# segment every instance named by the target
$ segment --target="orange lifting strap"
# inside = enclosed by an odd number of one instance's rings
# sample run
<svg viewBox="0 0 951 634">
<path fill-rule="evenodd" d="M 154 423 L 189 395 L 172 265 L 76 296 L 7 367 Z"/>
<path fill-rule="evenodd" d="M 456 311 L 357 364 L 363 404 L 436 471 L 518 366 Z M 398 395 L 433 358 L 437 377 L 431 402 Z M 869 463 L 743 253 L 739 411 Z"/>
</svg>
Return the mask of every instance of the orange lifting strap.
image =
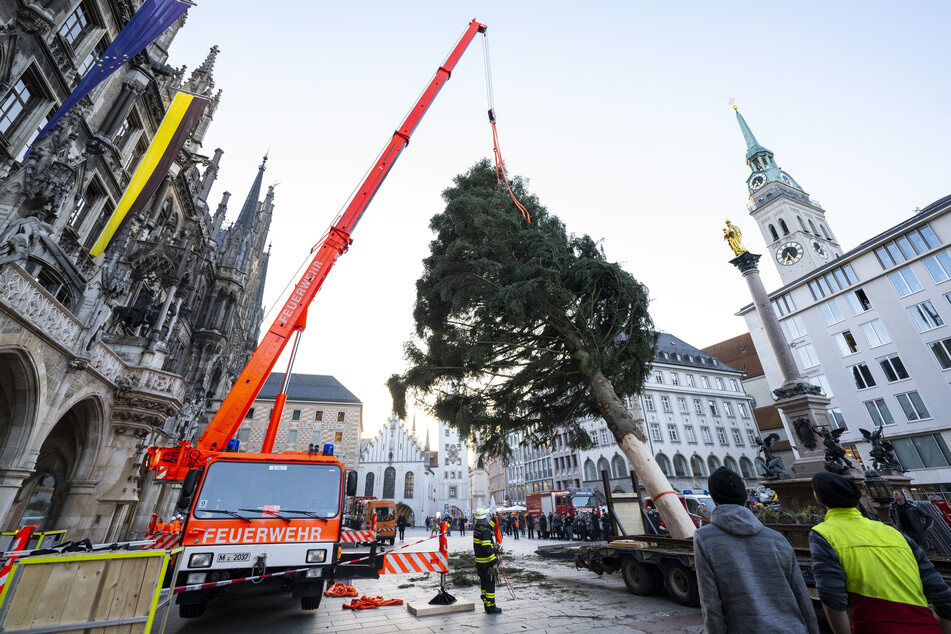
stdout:
<svg viewBox="0 0 951 634">
<path fill-rule="evenodd" d="M 509 184 L 505 170 L 500 148 L 495 120 L 494 111 L 490 110 L 489 116 L 492 129 L 494 149 L 495 165 L 499 190 L 501 192 L 501 184 L 503 181 L 514 203 L 527 222 L 531 223 L 530 213 L 517 199 Z"/>
</svg>

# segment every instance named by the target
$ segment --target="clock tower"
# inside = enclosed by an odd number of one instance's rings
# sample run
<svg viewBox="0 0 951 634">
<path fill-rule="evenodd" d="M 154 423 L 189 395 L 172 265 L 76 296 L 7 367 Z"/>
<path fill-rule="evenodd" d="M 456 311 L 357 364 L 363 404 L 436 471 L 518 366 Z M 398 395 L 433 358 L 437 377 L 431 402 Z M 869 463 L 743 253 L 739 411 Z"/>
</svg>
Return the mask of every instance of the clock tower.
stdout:
<svg viewBox="0 0 951 634">
<path fill-rule="evenodd" d="M 773 153 L 759 144 L 738 109 L 734 106 L 738 122 L 747 145 L 746 160 L 752 172 L 747 181 L 750 198 L 750 214 L 758 223 L 772 259 L 778 270 L 784 285 L 804 276 L 842 254 L 842 250 L 825 218 L 825 212 L 816 201 L 812 200 L 796 181 L 776 164 Z"/>
</svg>

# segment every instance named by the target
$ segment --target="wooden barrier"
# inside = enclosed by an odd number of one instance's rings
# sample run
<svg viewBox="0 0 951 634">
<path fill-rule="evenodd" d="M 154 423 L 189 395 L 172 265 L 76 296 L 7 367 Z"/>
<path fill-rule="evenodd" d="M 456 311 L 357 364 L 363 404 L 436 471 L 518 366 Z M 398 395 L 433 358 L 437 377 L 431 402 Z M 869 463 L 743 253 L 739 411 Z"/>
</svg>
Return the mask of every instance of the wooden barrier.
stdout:
<svg viewBox="0 0 951 634">
<path fill-rule="evenodd" d="M 4 633 L 79 632 L 92 628 L 105 634 L 141 632 L 150 632 L 158 605 L 162 582 L 170 557 L 166 551 L 112 552 L 64 553 L 22 558 L 14 566 L 10 580 L 0 595 L 0 628 Z"/>
</svg>

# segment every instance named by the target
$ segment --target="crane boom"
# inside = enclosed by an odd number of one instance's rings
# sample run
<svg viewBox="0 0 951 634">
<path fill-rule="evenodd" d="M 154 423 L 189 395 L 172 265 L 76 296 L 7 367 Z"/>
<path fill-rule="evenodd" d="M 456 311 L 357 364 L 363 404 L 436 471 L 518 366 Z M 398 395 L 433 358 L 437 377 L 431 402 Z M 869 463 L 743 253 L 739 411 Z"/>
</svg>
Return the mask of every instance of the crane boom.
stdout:
<svg viewBox="0 0 951 634">
<path fill-rule="evenodd" d="M 473 19 L 462 36 L 392 137 L 344 211 L 335 222 L 317 249 L 312 260 L 223 402 L 210 424 L 196 444 L 197 451 L 221 451 L 234 435 L 275 364 L 289 341 L 292 334 L 304 328 L 308 308 L 339 256 L 343 254 L 352 242 L 350 235 L 433 101 L 450 76 L 453 69 L 477 33 L 485 33 L 487 27 Z M 186 445 L 171 450 L 180 467 Z M 166 479 L 179 479 L 174 472 L 182 473 L 181 469 L 169 469 Z M 173 456 L 169 454 L 163 462 L 168 466 Z M 275 426 L 278 421 L 272 420 L 270 424 Z"/>
</svg>

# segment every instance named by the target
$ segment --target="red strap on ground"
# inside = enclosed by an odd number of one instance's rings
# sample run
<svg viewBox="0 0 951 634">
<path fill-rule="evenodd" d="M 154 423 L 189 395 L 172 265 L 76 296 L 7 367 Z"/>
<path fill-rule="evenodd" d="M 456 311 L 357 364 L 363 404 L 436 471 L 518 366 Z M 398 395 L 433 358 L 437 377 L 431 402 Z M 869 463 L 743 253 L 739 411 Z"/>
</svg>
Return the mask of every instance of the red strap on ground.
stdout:
<svg viewBox="0 0 951 634">
<path fill-rule="evenodd" d="M 526 220 L 531 223 L 530 213 L 516 198 L 508 182 L 501 153 L 495 120 L 490 119 L 490 123 L 492 127 L 494 150 L 495 164 L 498 184 L 501 190 L 501 183 L 504 181 L 506 187 L 515 205 Z"/>
<path fill-rule="evenodd" d="M 380 596 L 374 597 L 363 596 L 358 599 L 354 599 L 351 604 L 343 603 L 341 608 L 354 610 L 361 609 L 373 609 L 381 606 L 396 605 L 402 605 L 404 600 L 398 599 L 384 599 Z"/>
<path fill-rule="evenodd" d="M 345 584 L 341 582 L 337 582 L 332 585 L 326 590 L 324 592 L 324 596 L 331 597 L 356 597 L 360 595 L 354 586 Z"/>
</svg>

